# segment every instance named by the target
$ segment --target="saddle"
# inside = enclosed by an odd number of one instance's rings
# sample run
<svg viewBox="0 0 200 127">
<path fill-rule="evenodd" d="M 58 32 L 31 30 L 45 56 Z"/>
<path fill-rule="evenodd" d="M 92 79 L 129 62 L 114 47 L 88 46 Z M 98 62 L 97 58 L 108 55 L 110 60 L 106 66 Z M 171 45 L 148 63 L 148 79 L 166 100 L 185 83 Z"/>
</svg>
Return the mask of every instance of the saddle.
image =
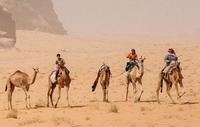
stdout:
<svg viewBox="0 0 200 127">
<path fill-rule="evenodd" d="M 131 71 L 136 65 L 139 69 L 138 63 L 136 62 L 127 62 L 127 64 L 125 70 L 126 72 Z"/>
<path fill-rule="evenodd" d="M 182 73 L 181 75 L 179 64 L 181 63 L 176 62 L 174 63 L 168 66 L 170 67 L 166 68 L 168 70 L 164 73 L 163 71 L 162 74 L 162 81 L 164 79 L 165 80 L 169 82 L 170 82 L 170 89 L 172 86 L 172 84 L 169 78 L 170 75 L 172 75 L 173 71 L 177 69 L 177 70 L 179 73 L 179 78 L 183 78 Z"/>
<path fill-rule="evenodd" d="M 62 75 L 62 70 L 63 70 L 67 73 L 65 74 L 69 74 L 71 72 L 65 67 L 58 69 L 56 76 L 59 77 L 60 77 L 61 73 Z"/>
</svg>

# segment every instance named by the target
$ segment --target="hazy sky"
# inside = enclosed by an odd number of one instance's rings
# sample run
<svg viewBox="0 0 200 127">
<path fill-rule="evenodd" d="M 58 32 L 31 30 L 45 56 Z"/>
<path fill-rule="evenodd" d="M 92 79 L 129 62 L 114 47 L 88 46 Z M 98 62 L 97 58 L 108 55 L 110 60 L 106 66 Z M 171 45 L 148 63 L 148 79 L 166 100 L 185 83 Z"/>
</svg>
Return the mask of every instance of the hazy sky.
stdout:
<svg viewBox="0 0 200 127">
<path fill-rule="evenodd" d="M 200 0 L 52 0 L 54 4 L 55 11 L 57 12 L 59 19 L 63 24 L 69 34 L 200 34 Z"/>
</svg>

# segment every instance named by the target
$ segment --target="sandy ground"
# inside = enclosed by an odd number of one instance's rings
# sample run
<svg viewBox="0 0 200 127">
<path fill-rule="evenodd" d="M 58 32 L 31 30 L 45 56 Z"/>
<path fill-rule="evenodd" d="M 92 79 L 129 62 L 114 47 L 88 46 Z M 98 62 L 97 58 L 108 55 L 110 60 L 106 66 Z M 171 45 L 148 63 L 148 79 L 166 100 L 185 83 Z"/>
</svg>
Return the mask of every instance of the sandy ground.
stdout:
<svg viewBox="0 0 200 127">
<path fill-rule="evenodd" d="M 200 121 L 199 108 L 200 104 L 200 76 L 199 78 L 200 70 L 199 63 L 200 59 L 199 55 L 200 49 L 200 37 L 194 36 L 162 36 L 116 35 L 86 36 L 59 36 L 45 33 L 22 31 L 17 31 L 17 40 L 16 49 L 10 50 L 0 50 L 0 69 L 1 73 L 0 78 L 0 127 L 43 127 L 47 126 L 70 127 L 147 127 L 200 127 Z M 130 51 L 131 48 L 135 48 L 138 55 L 147 57 L 144 63 L 145 71 L 143 79 L 143 85 L 144 91 L 140 103 L 133 103 L 133 93 L 131 84 L 129 91 L 129 100 L 124 103 L 126 89 L 125 78 L 125 74 L 112 78 L 110 83 L 109 94 L 109 103 L 102 102 L 103 97 L 100 84 L 99 83 L 95 92 L 91 92 L 91 86 L 95 78 L 99 68 L 103 61 L 110 66 L 113 76 L 117 75 L 124 71 L 124 68 L 127 61 L 126 56 Z M 164 91 L 160 96 L 161 104 L 156 103 L 156 95 L 155 91 L 157 86 L 158 74 L 164 65 L 163 58 L 165 56 L 167 49 L 172 47 L 175 49 L 181 63 L 182 71 L 184 77 L 183 82 L 185 87 L 186 93 L 181 99 L 183 105 L 176 104 L 172 104 L 165 91 L 166 87 L 164 85 Z M 66 60 L 66 65 L 71 71 L 72 82 L 70 88 L 70 103 L 73 108 L 67 108 L 66 93 L 65 88 L 62 89 L 62 94 L 57 109 L 50 107 L 46 107 L 47 90 L 48 82 L 48 76 L 54 66 L 57 52 Z M 32 109 L 25 109 L 25 94 L 20 88 L 16 88 L 13 95 L 13 106 L 17 111 L 18 116 L 17 119 L 7 117 L 9 113 L 7 109 L 7 92 L 4 92 L 7 78 L 17 70 L 21 70 L 31 76 L 33 75 L 32 67 L 39 67 L 40 71 L 35 82 L 30 88 L 31 101 Z M 118 109 L 118 113 L 109 112 L 111 105 L 116 105 Z M 173 86 L 171 93 L 176 102 L 176 92 Z M 54 95 L 54 101 L 58 96 L 58 92 L 56 88 Z"/>
</svg>

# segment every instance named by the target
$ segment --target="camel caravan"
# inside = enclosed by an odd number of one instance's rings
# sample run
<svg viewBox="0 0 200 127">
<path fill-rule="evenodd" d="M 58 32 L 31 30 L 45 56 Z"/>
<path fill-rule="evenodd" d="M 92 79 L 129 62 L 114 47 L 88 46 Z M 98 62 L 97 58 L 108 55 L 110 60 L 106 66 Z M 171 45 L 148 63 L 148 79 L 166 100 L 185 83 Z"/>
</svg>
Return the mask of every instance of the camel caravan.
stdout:
<svg viewBox="0 0 200 127">
<path fill-rule="evenodd" d="M 156 91 L 157 98 L 157 102 L 160 103 L 159 96 L 159 91 L 162 92 L 163 88 L 163 80 L 166 84 L 166 91 L 172 102 L 175 103 L 171 96 L 170 90 L 174 84 L 178 100 L 181 105 L 180 99 L 185 93 L 184 87 L 182 81 L 183 77 L 181 71 L 180 62 L 178 62 L 178 58 L 176 55 L 174 49 L 170 48 L 167 55 L 165 56 L 164 60 L 166 64 L 159 74 L 158 85 Z M 57 108 L 58 103 L 61 96 L 61 88 L 66 87 L 68 107 L 71 107 L 69 103 L 69 94 L 68 94 L 70 86 L 71 80 L 70 76 L 70 72 L 65 65 L 65 61 L 61 58 L 60 54 L 57 54 L 56 66 L 48 77 L 47 103 L 46 107 L 49 107 L 49 100 L 52 107 Z M 128 101 L 129 84 L 131 83 L 133 87 L 134 102 L 139 102 L 144 91 L 142 85 L 142 78 L 144 74 L 144 66 L 143 64 L 146 58 L 141 56 L 139 59 L 134 48 L 133 50 L 132 48 L 131 53 L 129 53 L 127 57 L 130 60 L 127 63 L 125 70 L 122 74 L 126 72 L 126 94 L 125 101 Z M 30 85 L 34 83 L 39 70 L 38 68 L 33 68 L 34 73 L 31 79 L 26 73 L 25 73 L 18 70 L 8 78 L 6 86 L 4 91 L 8 91 L 8 109 L 12 109 L 12 96 L 15 86 L 23 89 L 25 93 L 25 104 L 26 108 L 31 108 L 29 91 Z M 112 76 L 110 67 L 104 63 L 103 63 L 98 72 L 95 80 L 92 86 L 92 91 L 94 92 L 97 86 L 97 85 L 100 78 L 100 82 L 103 92 L 103 101 L 109 102 L 108 93 L 109 86 L 110 82 L 110 79 Z M 53 94 L 56 87 L 58 87 L 58 97 L 55 106 L 53 100 Z M 138 92 L 136 88 L 136 83 L 138 83 L 140 89 Z M 179 84 L 182 91 L 180 94 L 179 90 Z M 28 100 L 28 105 L 27 103 Z"/>
</svg>

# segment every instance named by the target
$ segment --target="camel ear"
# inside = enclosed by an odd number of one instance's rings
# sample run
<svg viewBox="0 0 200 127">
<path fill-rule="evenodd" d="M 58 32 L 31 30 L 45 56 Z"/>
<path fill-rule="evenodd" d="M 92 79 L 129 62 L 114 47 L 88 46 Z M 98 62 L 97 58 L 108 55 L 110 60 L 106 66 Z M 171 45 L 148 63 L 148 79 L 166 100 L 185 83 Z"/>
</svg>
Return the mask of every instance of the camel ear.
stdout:
<svg viewBox="0 0 200 127">
<path fill-rule="evenodd" d="M 33 70 L 39 70 L 39 68 L 37 67 L 34 68 L 33 66 Z"/>
</svg>

